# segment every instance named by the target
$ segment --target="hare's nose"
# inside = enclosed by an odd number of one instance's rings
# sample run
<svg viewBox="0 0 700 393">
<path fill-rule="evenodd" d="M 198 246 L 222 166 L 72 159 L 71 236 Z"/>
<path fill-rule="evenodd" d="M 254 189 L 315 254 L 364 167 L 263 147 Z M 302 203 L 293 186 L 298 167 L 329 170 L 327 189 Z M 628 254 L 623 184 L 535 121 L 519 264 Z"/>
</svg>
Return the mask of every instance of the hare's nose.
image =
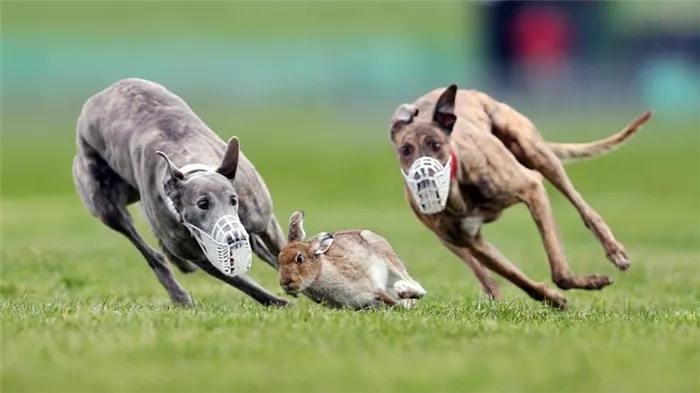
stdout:
<svg viewBox="0 0 700 393">
<path fill-rule="evenodd" d="M 299 286 L 294 283 L 293 283 L 291 279 L 283 279 L 280 281 L 280 285 L 285 292 L 286 293 L 294 293 L 297 291 L 298 287 Z"/>
</svg>

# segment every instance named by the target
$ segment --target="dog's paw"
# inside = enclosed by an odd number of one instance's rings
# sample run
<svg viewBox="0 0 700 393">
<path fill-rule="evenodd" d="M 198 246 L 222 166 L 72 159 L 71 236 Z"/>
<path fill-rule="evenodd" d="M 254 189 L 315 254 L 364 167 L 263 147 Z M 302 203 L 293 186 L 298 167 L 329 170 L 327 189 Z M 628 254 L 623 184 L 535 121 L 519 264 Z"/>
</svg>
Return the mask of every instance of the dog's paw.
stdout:
<svg viewBox="0 0 700 393">
<path fill-rule="evenodd" d="M 613 280 L 607 276 L 599 274 L 594 274 L 587 277 L 588 285 L 584 289 L 598 290 L 602 289 L 607 286 L 613 284 Z"/>
<path fill-rule="evenodd" d="M 544 301 L 544 303 L 549 305 L 555 308 L 560 310 L 564 310 L 568 308 L 568 301 L 566 297 L 562 294 L 556 291 L 551 290 L 547 297 Z"/>
<path fill-rule="evenodd" d="M 287 299 L 282 297 L 279 297 L 269 305 L 274 306 L 282 308 L 286 308 L 295 307 L 294 303 Z"/>
<path fill-rule="evenodd" d="M 619 270 L 624 271 L 628 270 L 630 267 L 630 262 L 629 258 L 624 250 L 620 247 L 616 247 L 608 253 L 607 257 Z"/>
<path fill-rule="evenodd" d="M 192 297 L 191 296 L 188 292 L 184 291 L 177 291 L 171 295 L 171 299 L 174 304 L 178 306 L 185 307 L 189 307 L 193 305 Z"/>
</svg>

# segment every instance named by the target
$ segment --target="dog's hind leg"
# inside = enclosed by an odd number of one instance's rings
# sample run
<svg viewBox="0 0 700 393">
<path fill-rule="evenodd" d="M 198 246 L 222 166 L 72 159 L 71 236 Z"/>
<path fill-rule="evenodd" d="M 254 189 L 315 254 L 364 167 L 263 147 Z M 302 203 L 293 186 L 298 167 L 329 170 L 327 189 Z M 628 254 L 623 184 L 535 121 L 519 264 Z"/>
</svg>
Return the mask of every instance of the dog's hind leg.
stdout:
<svg viewBox="0 0 700 393">
<path fill-rule="evenodd" d="M 125 236 L 140 252 L 146 260 L 160 282 L 165 288 L 174 303 L 184 305 L 191 305 L 192 301 L 190 296 L 179 283 L 162 255 L 148 245 L 135 229 L 131 215 L 127 209 L 128 205 L 139 200 L 139 193 L 115 173 L 99 155 L 84 145 L 78 148 L 82 151 L 74 157 L 73 170 L 73 176 L 77 192 L 92 215 L 99 219 L 107 226 Z"/>
<path fill-rule="evenodd" d="M 251 234 L 251 246 L 253 251 L 263 260 L 276 270 L 279 270 L 278 261 L 279 254 L 286 243 L 286 239 L 282 230 L 273 214 L 266 227 L 265 231 L 258 233 Z"/>
<path fill-rule="evenodd" d="M 527 206 L 538 228 L 549 260 L 552 278 L 558 287 L 565 290 L 570 289 L 582 289 L 591 290 L 600 289 L 613 283 L 607 276 L 596 274 L 584 276 L 577 276 L 573 274 L 567 262 L 546 191 L 542 183 L 536 182 L 521 193 L 520 197 Z"/>
<path fill-rule="evenodd" d="M 575 188 L 566 174 L 563 164 L 529 120 L 508 106 L 502 104 L 490 112 L 493 125 L 493 132 L 515 156 L 521 164 L 540 173 L 563 194 L 576 208 L 585 224 L 592 232 L 603 246 L 606 252 L 607 257 L 619 270 L 626 270 L 630 267 L 629 259 L 622 244 L 616 240 L 608 226 L 599 214 L 591 207 L 587 203 Z"/>
</svg>

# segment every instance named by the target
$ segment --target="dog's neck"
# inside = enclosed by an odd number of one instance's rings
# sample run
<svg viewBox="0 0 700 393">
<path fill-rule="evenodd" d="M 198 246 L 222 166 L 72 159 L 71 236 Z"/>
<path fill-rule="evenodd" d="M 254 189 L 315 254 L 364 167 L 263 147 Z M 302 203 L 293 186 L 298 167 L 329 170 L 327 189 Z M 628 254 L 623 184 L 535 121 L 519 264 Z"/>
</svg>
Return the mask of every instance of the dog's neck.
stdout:
<svg viewBox="0 0 700 393">
<path fill-rule="evenodd" d="M 443 212 L 447 213 L 448 212 L 454 213 L 463 210 L 464 208 L 463 204 L 459 198 L 455 199 L 459 194 L 459 189 L 458 168 L 459 164 L 458 159 L 454 146 L 450 146 L 451 167 L 450 176 L 450 191 L 445 208 Z"/>
<path fill-rule="evenodd" d="M 457 164 L 458 166 L 457 158 L 455 152 L 454 147 L 450 146 L 451 170 L 450 168 L 450 179 L 451 183 L 455 178 L 457 173 Z"/>
<path fill-rule="evenodd" d="M 205 164 L 199 163 L 190 163 L 192 164 L 187 164 L 180 168 L 180 170 L 185 176 L 186 177 L 190 174 L 198 172 L 214 172 L 214 169 L 210 166 Z"/>
</svg>

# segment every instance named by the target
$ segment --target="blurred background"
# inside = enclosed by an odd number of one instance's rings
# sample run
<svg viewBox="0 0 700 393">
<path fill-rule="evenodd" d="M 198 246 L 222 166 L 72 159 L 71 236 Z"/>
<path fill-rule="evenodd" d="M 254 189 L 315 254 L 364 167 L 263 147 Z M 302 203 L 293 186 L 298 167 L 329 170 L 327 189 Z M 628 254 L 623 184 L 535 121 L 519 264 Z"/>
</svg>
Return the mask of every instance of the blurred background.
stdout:
<svg viewBox="0 0 700 393">
<path fill-rule="evenodd" d="M 700 12 L 696 1 L 585 1 L 321 2 L 317 1 L 247 2 L 8 2 L 3 4 L 2 68 L 3 92 L 10 104 L 22 100 L 37 105 L 63 105 L 72 110 L 97 89 L 128 75 L 154 79 L 189 99 L 225 108 L 248 106 L 255 108 L 275 102 L 280 108 L 305 102 L 322 103 L 344 115 L 375 109 L 382 114 L 398 101 L 407 100 L 425 91 L 452 82 L 486 91 L 517 106 L 529 105 L 528 111 L 555 106 L 569 109 L 577 105 L 592 105 L 597 109 L 623 106 L 635 109 L 652 106 L 681 115 L 693 115 L 699 103 L 700 67 Z"/>
<path fill-rule="evenodd" d="M 225 140 L 230 134 L 242 135 L 244 150 L 262 148 L 256 138 L 283 146 L 314 131 L 328 136 L 329 149 L 338 149 L 334 141 L 348 139 L 366 141 L 366 137 L 388 147 L 386 124 L 395 107 L 439 86 L 455 83 L 463 87 L 479 89 L 531 116 L 545 136 L 570 135 L 582 130 L 592 137 L 613 132 L 650 106 L 657 110 L 655 121 L 671 121 L 675 132 L 697 132 L 700 94 L 700 3 L 693 1 L 588 1 L 345 2 L 293 1 L 279 2 L 2 2 L 1 88 L 3 142 L 12 146 L 19 134 L 51 141 L 48 154 L 56 154 L 55 144 L 73 140 L 75 120 L 84 101 L 91 95 L 124 77 L 141 77 L 157 81 L 184 98 Z M 3 194 L 41 191 L 35 188 L 13 187 L 13 168 L 3 167 Z M 69 155 L 58 157 L 65 176 L 69 173 Z M 56 192 L 66 189 L 56 184 Z"/>
</svg>

